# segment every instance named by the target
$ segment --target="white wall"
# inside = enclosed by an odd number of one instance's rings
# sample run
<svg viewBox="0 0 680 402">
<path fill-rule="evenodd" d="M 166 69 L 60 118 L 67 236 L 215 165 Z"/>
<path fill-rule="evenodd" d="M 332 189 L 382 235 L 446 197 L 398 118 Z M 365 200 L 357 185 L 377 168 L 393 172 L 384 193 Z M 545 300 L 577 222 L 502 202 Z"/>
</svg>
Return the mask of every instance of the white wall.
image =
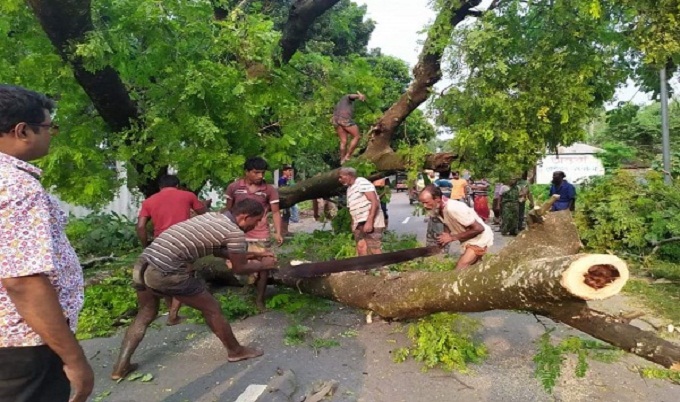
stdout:
<svg viewBox="0 0 680 402">
<path fill-rule="evenodd" d="M 552 175 L 554 171 L 564 171 L 567 180 L 571 183 L 577 183 L 588 177 L 595 176 L 602 176 L 606 173 L 603 164 L 595 155 L 589 154 L 562 154 L 558 156 L 554 155 L 548 155 L 538 163 L 536 170 L 536 184 L 549 184 L 552 179 Z"/>
<path fill-rule="evenodd" d="M 140 194 L 131 192 L 126 186 L 122 186 L 112 201 L 100 210 L 97 212 L 107 213 L 114 212 L 118 214 L 123 215 L 135 221 L 143 198 Z M 60 200 L 59 202 L 62 209 L 66 214 L 78 217 L 85 216 L 95 211 L 87 208 L 66 203 Z"/>
</svg>

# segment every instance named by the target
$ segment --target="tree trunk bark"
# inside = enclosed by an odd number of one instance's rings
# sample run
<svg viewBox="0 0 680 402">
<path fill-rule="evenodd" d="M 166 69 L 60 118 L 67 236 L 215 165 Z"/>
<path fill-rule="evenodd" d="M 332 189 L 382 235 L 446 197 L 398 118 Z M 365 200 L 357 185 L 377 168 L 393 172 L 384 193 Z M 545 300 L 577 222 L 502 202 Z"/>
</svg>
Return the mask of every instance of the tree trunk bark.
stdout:
<svg viewBox="0 0 680 402">
<path fill-rule="evenodd" d="M 74 48 L 76 44 L 84 42 L 88 33 L 94 31 L 94 26 L 91 19 L 91 0 L 27 0 L 44 31 L 63 60 L 72 67 L 76 80 L 87 94 L 100 115 L 110 128 L 114 131 L 121 131 L 130 127 L 132 122 L 138 120 L 139 116 L 137 106 L 130 97 L 124 84 L 115 70 L 109 66 L 94 72 L 87 71 L 83 65 L 81 58 L 74 55 Z"/>
<path fill-rule="evenodd" d="M 574 255 L 582 247 L 569 212 L 562 212 L 549 215 L 544 225 L 523 232 L 500 252 L 480 265 L 462 271 L 436 272 L 413 272 L 401 273 L 399 278 L 391 279 L 351 272 L 304 280 L 284 279 L 286 285 L 295 286 L 304 292 L 336 300 L 350 306 L 372 310 L 384 317 L 397 319 L 414 318 L 441 311 L 475 312 L 496 309 L 513 309 L 534 310 L 549 302 L 582 300 L 608 297 L 618 292 L 628 279 L 626 264 L 614 256 L 586 255 Z M 620 272 L 616 280 L 599 290 L 592 290 L 578 281 L 583 278 L 582 267 L 588 265 L 612 265 Z"/>
<path fill-rule="evenodd" d="M 409 114 L 429 98 L 432 88 L 441 78 L 441 60 L 446 46 L 441 43 L 447 43 L 455 27 L 467 17 L 477 15 L 471 10 L 480 4 L 481 0 L 455 0 L 451 3 L 458 3 L 458 7 L 452 10 L 444 10 L 440 11 L 429 33 L 419 57 L 419 60 L 413 70 L 414 79 L 404 94 L 390 107 L 370 130 L 371 137 L 364 156 L 371 160 L 391 149 L 389 144 L 394 133 L 399 126 Z"/>
<path fill-rule="evenodd" d="M 446 3 L 456 3 L 456 7 L 449 5 L 449 9 L 443 6 L 429 32 L 418 61 L 413 70 L 414 79 L 407 90 L 383 115 L 376 124 L 372 126 L 369 132 L 370 137 L 367 148 L 361 157 L 373 162 L 379 170 L 389 171 L 404 170 L 404 161 L 390 148 L 390 142 L 396 130 L 409 114 L 429 98 L 432 88 L 441 78 L 441 60 L 447 43 L 455 27 L 468 16 L 479 16 L 479 12 L 473 9 L 481 4 L 481 0 L 453 0 Z M 293 203 L 308 199 L 305 194 L 318 194 L 319 192 L 310 188 L 314 185 L 320 185 L 326 188 L 330 185 L 315 177 L 313 183 L 302 182 L 295 186 L 282 190 L 282 205 L 293 205 L 285 203 L 289 200 Z M 439 154 L 428 157 L 427 168 L 438 170 L 446 170 L 456 155 L 452 154 Z"/>
<path fill-rule="evenodd" d="M 26 0 L 44 31 L 64 62 L 71 66 L 76 80 L 88 96 L 98 113 L 113 132 L 120 132 L 131 128 L 135 122 L 140 123 L 140 114 L 137 104 L 132 100 L 126 87 L 119 75 L 110 65 L 96 71 L 88 71 L 85 67 L 81 57 L 75 55 L 75 46 L 85 41 L 88 33 L 95 30 L 91 17 L 91 0 Z M 147 178 L 138 183 L 138 189 L 147 197 L 159 191 L 156 179 L 167 172 L 167 167 L 161 167 L 156 176 Z M 144 165 L 132 160 L 128 162 L 140 177 L 144 177 Z M 134 140 L 130 139 L 128 145 L 133 144 Z"/>
<path fill-rule="evenodd" d="M 280 42 L 282 63 L 287 64 L 300 47 L 306 40 L 307 31 L 317 18 L 323 14 L 340 1 L 338 0 L 295 0 L 290 9 L 289 14 Z"/>
<path fill-rule="evenodd" d="M 278 278 L 281 283 L 307 293 L 334 300 L 352 307 L 371 310 L 386 318 L 399 319 L 416 318 L 443 311 L 462 312 L 477 312 L 498 309 L 525 310 L 546 316 L 574 327 L 590 335 L 668 368 L 680 369 L 680 347 L 626 323 L 624 319 L 597 312 L 588 308 L 586 301 L 606 298 L 618 293 L 628 280 L 629 273 L 625 262 L 613 255 L 576 254 L 581 248 L 581 243 L 569 210 L 546 215 L 544 222 L 522 232 L 499 253 L 481 264 L 462 271 L 436 272 L 406 272 L 397 277 L 379 277 L 352 272 L 333 274 L 325 277 L 308 279 Z M 217 277 L 224 275 L 222 271 L 215 270 L 211 273 Z"/>
<path fill-rule="evenodd" d="M 324 197 L 340 193 L 342 190 L 342 185 L 338 182 L 339 169 L 334 170 L 316 175 L 309 179 L 300 182 L 292 186 L 283 187 L 279 189 L 280 201 L 281 208 L 286 208 L 306 200 Z M 376 166 L 377 170 L 383 172 L 392 172 L 406 169 L 404 162 L 395 152 L 381 155 L 377 160 L 372 160 Z M 428 156 L 423 167 L 425 169 L 442 170 L 448 168 L 452 160 L 456 159 L 456 155 L 451 153 L 440 153 Z"/>
</svg>

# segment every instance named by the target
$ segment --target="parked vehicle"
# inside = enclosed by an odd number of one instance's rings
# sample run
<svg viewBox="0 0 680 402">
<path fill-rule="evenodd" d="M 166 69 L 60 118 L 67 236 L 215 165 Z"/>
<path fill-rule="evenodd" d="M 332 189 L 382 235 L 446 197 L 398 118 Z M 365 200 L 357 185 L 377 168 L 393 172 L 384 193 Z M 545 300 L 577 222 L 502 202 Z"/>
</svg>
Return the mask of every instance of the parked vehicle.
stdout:
<svg viewBox="0 0 680 402">
<path fill-rule="evenodd" d="M 396 176 L 396 180 L 395 191 L 397 192 L 404 191 L 408 191 L 409 188 L 408 185 L 407 175 L 404 173 L 398 173 Z"/>
<path fill-rule="evenodd" d="M 416 181 L 410 186 L 409 191 L 409 204 L 413 204 L 418 201 L 418 197 L 421 190 L 422 191 L 425 186 L 425 182 L 423 178 L 422 174 L 419 173 Z"/>
</svg>

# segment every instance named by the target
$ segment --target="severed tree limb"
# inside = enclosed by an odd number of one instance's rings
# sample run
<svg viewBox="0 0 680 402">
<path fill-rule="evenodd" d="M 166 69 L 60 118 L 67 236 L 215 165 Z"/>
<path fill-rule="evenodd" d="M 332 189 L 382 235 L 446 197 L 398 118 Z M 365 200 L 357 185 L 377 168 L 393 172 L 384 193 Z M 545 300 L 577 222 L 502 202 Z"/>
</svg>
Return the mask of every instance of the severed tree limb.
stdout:
<svg viewBox="0 0 680 402">
<path fill-rule="evenodd" d="M 642 330 L 627 323 L 624 319 L 590 309 L 586 304 L 577 302 L 543 306 L 542 314 L 550 318 L 578 329 L 596 338 L 621 348 L 667 368 L 680 371 L 680 347 L 657 336 L 654 332 Z"/>
<path fill-rule="evenodd" d="M 529 226 L 536 224 L 543 223 L 544 217 L 550 210 L 552 206 L 560 197 L 558 194 L 554 194 L 544 203 L 540 206 L 535 206 L 527 215 L 527 222 Z"/>
<path fill-rule="evenodd" d="M 280 42 L 282 64 L 288 63 L 295 53 L 307 39 L 307 32 L 316 19 L 327 11 L 341 0 L 295 0 L 291 6 L 288 17 Z"/>
<path fill-rule="evenodd" d="M 399 278 L 381 277 L 350 272 L 335 274 L 320 278 L 304 279 L 280 278 L 281 283 L 299 289 L 304 292 L 335 300 L 353 307 L 371 310 L 384 317 L 398 319 L 422 317 L 437 312 L 474 312 L 498 309 L 510 309 L 530 311 L 564 323 L 602 340 L 669 368 L 680 369 L 680 347 L 660 338 L 654 333 L 641 330 L 628 324 L 621 318 L 594 311 L 588 308 L 586 300 L 604 299 L 618 293 L 625 284 L 629 276 L 627 265 L 615 255 L 575 254 L 582 246 L 569 210 L 547 214 L 543 224 L 522 232 L 497 255 L 490 258 L 480 265 L 458 272 L 413 272 L 401 273 Z"/>
</svg>

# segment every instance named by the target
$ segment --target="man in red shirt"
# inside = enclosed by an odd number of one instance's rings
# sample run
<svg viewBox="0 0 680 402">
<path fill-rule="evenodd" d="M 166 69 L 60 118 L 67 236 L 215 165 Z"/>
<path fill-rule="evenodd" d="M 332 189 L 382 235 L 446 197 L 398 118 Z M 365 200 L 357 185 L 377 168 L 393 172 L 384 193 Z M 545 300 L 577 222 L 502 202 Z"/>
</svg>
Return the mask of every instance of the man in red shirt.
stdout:
<svg viewBox="0 0 680 402">
<path fill-rule="evenodd" d="M 143 247 L 148 247 L 150 243 L 146 227 L 149 219 L 153 222 L 154 228 L 153 238 L 157 238 L 164 231 L 175 224 L 189 219 L 192 210 L 198 215 L 206 213 L 208 205 L 203 204 L 194 193 L 178 189 L 179 179 L 174 175 L 164 175 L 159 180 L 160 191 L 143 201 L 139 214 L 136 228 L 138 236 Z M 178 312 L 182 304 L 176 298 L 165 297 L 169 310 L 167 325 L 175 325 L 181 322 Z M 206 204 L 210 203 L 209 199 Z"/>
<path fill-rule="evenodd" d="M 275 239 L 279 245 L 283 243 L 282 230 L 282 222 L 279 205 L 279 197 L 278 190 L 264 181 L 264 175 L 268 168 L 267 162 L 262 157 L 250 157 L 244 164 L 245 176 L 227 187 L 225 194 L 227 200 L 226 209 L 230 211 L 234 205 L 245 199 L 252 199 L 261 203 L 265 209 L 265 213 L 262 219 L 255 228 L 245 233 L 249 252 L 269 252 L 271 246 L 269 225 L 267 219 L 267 213 L 271 210 L 275 232 Z M 256 305 L 262 312 L 265 308 L 265 293 L 268 275 L 267 271 L 262 271 L 257 274 L 257 290 Z"/>
</svg>

